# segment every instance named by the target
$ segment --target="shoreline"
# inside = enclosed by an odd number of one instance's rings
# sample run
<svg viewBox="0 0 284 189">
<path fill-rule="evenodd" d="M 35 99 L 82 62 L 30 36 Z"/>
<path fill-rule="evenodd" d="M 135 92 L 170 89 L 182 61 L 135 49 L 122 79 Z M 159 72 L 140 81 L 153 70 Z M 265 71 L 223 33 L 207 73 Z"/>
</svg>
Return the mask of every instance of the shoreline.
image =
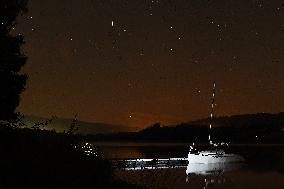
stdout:
<svg viewBox="0 0 284 189">
<path fill-rule="evenodd" d="M 192 145 L 192 143 L 172 142 L 136 142 L 128 141 L 130 142 L 124 141 L 126 142 L 89 142 L 96 146 L 107 147 L 109 146 L 114 147 L 114 146 L 121 147 L 136 147 L 134 146 L 141 147 L 148 147 L 146 146 L 153 147 L 161 147 L 166 146 L 164 147 L 179 146 L 188 146 Z M 262 144 L 253 144 L 246 143 L 242 144 L 232 144 L 229 146 L 283 146 L 284 148 L 284 144 Z M 203 144 L 197 143 L 194 145 L 201 146 L 208 146 L 208 144 Z"/>
</svg>

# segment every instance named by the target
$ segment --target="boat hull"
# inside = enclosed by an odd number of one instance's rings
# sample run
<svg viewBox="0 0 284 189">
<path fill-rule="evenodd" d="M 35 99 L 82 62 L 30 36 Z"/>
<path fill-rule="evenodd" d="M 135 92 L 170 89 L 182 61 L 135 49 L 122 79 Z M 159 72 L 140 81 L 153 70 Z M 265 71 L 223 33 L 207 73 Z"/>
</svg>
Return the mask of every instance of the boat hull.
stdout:
<svg viewBox="0 0 284 189">
<path fill-rule="evenodd" d="M 236 165 L 237 166 L 241 164 L 238 164 L 244 161 L 244 159 L 242 156 L 235 154 L 227 154 L 222 151 L 202 151 L 198 153 L 189 153 L 188 156 L 188 164 L 186 172 L 186 174 L 196 174 L 205 175 L 216 174 L 220 174 L 231 169 L 234 169 Z"/>
</svg>

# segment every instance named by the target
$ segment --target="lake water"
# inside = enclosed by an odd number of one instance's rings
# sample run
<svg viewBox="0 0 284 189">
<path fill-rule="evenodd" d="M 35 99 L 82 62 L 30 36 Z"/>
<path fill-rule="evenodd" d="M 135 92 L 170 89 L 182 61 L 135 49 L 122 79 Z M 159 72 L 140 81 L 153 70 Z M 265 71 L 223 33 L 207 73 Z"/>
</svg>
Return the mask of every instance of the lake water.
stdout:
<svg viewBox="0 0 284 189">
<path fill-rule="evenodd" d="M 284 145 L 234 145 L 230 147 L 232 153 L 241 155 L 245 158 L 245 162 L 239 166 L 233 168 L 233 169 L 212 175 L 185 175 L 186 168 L 154 170 L 132 171 L 116 170 L 116 174 L 118 177 L 131 183 L 139 184 L 139 185 L 150 188 L 192 188 L 196 189 L 201 188 L 242 188 L 246 189 L 271 188 L 284 189 Z M 100 148 L 104 157 L 110 159 L 148 158 L 165 158 L 186 157 L 189 149 L 189 144 L 181 144 L 137 143 L 99 143 L 95 144 Z"/>
</svg>

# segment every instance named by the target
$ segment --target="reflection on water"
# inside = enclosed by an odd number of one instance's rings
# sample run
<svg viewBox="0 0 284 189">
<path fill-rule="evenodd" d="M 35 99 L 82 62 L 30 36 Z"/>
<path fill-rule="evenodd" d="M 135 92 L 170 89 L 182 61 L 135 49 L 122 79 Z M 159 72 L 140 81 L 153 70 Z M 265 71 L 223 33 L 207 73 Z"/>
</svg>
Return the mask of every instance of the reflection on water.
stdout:
<svg viewBox="0 0 284 189">
<path fill-rule="evenodd" d="M 131 183 L 140 185 L 144 188 L 157 189 L 155 188 L 164 189 L 204 189 L 204 187 L 210 189 L 284 189 L 284 175 L 278 172 L 272 171 L 264 172 L 260 172 L 246 169 L 242 168 L 226 172 L 220 175 L 209 175 L 205 176 L 201 175 L 190 175 L 188 178 L 185 172 L 185 168 L 179 168 L 177 169 L 163 169 L 151 170 L 133 171 L 129 171 L 117 170 L 115 174 L 119 178 L 126 181 Z"/>
<path fill-rule="evenodd" d="M 276 189 L 284 189 L 284 145 L 250 145 L 240 146 L 232 146 L 232 153 L 239 154 L 245 158 L 245 164 L 230 164 L 192 165 L 189 169 L 190 175 L 185 174 L 188 167 L 183 168 L 148 170 L 136 171 L 130 171 L 116 170 L 116 175 L 120 178 L 129 182 L 145 186 L 145 188 L 162 188 L 166 189 L 175 188 L 181 189 L 190 188 L 198 189 L 209 188 L 227 188 L 234 189 L 241 188 L 257 189 L 261 188 Z M 109 158 L 115 157 L 118 158 L 127 158 L 127 156 L 134 158 L 154 158 L 181 157 L 187 157 L 188 150 L 188 146 L 147 146 L 132 146 L 128 146 L 118 147 L 119 146 L 113 147 L 109 146 L 101 150 L 107 153 Z M 209 174 L 211 169 L 213 174 Z M 201 174 L 205 172 L 207 174 Z"/>
<path fill-rule="evenodd" d="M 183 158 L 181 157 L 186 157 L 189 149 L 189 144 L 173 144 L 169 143 L 167 144 L 153 143 L 147 144 L 149 143 L 110 143 L 112 144 L 106 143 L 107 144 L 99 143 L 95 143 L 94 145 L 98 146 L 102 152 L 105 158 L 110 159 L 131 159 L 152 158 L 161 158 L 178 157 Z"/>
<path fill-rule="evenodd" d="M 203 187 L 204 189 L 214 185 L 215 187 L 216 185 L 219 187 L 228 183 L 226 182 L 231 179 L 223 176 L 226 172 L 235 171 L 242 167 L 244 163 L 229 163 L 223 162 L 221 163 L 210 163 L 206 164 L 202 163 L 198 163 L 188 164 L 186 172 L 187 173 L 186 182 L 190 184 L 191 180 L 197 175 L 198 175 L 200 180 L 203 181 Z"/>
<path fill-rule="evenodd" d="M 215 186 L 213 185 L 217 186 L 216 185 L 219 187 L 223 185 L 223 187 L 226 183 L 231 182 L 231 179 L 230 178 L 226 178 L 219 176 L 221 177 L 210 177 L 202 178 L 204 181 L 203 185 L 203 189 L 207 189 L 210 186 Z M 190 177 L 186 177 L 186 182 L 189 183 L 190 181 Z"/>
</svg>

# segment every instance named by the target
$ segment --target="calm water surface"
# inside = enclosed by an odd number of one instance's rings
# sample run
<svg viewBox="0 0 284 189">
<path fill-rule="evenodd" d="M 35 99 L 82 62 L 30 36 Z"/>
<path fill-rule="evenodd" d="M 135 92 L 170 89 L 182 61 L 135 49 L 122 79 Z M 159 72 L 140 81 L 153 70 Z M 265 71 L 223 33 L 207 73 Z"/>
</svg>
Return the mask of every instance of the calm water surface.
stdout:
<svg viewBox="0 0 284 189">
<path fill-rule="evenodd" d="M 275 188 L 284 189 L 284 145 L 234 145 L 229 148 L 233 153 L 241 155 L 246 159 L 245 163 L 232 170 L 223 172 L 219 174 L 209 175 L 186 175 L 185 170 L 187 168 L 156 170 L 132 171 L 124 171 L 120 170 L 116 171 L 117 176 L 129 182 L 138 184 L 150 188 L 192 188 L 196 189 L 201 188 L 250 188 L 254 189 L 259 188 Z M 189 144 L 180 144 L 136 143 L 103 143 L 97 144 L 100 148 L 104 157 L 111 159 L 148 158 L 163 158 L 186 157 L 188 152 Z"/>
</svg>

